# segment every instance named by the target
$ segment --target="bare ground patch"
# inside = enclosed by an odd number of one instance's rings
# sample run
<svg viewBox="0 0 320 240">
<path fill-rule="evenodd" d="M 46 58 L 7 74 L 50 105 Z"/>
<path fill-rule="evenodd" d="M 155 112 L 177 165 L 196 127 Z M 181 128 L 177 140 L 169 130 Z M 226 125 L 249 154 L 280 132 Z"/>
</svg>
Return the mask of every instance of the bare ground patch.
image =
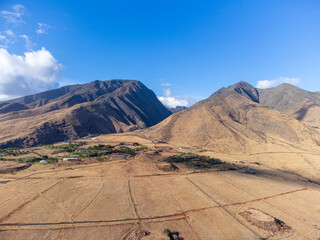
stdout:
<svg viewBox="0 0 320 240">
<path fill-rule="evenodd" d="M 282 221 L 268 214 L 256 209 L 252 208 L 247 210 L 240 213 L 239 214 L 250 223 L 255 226 L 256 226 L 260 229 L 271 232 L 274 234 L 290 231 L 292 227 L 290 227 Z"/>
</svg>

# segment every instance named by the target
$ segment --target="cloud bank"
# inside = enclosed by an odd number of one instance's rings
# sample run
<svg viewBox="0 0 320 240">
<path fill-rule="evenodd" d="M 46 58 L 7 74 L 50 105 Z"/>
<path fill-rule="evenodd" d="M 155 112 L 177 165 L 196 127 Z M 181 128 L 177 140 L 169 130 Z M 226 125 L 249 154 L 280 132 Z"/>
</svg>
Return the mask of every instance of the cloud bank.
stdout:
<svg viewBox="0 0 320 240">
<path fill-rule="evenodd" d="M 42 50 L 25 52 L 23 56 L 11 54 L 4 48 L 0 48 L 0 98 L 1 100 L 22 96 L 39 92 L 58 87 L 59 85 L 57 81 L 59 78 L 61 72 L 65 67 L 57 62 L 57 61 L 49 51 L 44 48 L 40 49 Z"/>
<path fill-rule="evenodd" d="M 177 106 L 187 106 L 189 105 L 189 101 L 187 99 L 176 97 L 178 96 L 172 96 L 171 90 L 169 89 L 165 89 L 164 92 L 164 97 L 162 96 L 158 97 L 158 98 L 166 107 L 171 108 L 175 108 Z"/>
<path fill-rule="evenodd" d="M 256 87 L 259 88 L 263 89 L 277 86 L 278 85 L 284 83 L 288 83 L 293 85 L 297 85 L 300 81 L 300 79 L 298 78 L 280 77 L 279 78 L 272 80 L 262 80 L 258 81 Z"/>
</svg>

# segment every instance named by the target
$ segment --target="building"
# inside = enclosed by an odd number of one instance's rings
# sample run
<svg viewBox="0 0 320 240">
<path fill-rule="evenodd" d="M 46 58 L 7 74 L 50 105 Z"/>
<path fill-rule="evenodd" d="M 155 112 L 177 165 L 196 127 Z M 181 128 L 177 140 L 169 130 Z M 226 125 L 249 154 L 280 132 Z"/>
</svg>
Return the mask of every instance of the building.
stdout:
<svg viewBox="0 0 320 240">
<path fill-rule="evenodd" d="M 63 158 L 63 161 L 75 161 L 79 160 L 79 158 Z"/>
</svg>

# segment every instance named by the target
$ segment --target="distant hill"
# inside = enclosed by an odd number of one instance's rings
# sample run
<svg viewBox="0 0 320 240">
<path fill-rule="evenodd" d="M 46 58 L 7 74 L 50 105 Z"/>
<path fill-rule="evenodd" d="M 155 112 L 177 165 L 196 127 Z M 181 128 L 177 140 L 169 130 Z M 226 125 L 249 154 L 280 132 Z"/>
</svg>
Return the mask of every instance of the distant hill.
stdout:
<svg viewBox="0 0 320 240">
<path fill-rule="evenodd" d="M 81 84 L 73 85 L 7 101 L 0 102 L 0 147 L 21 147 L 34 146 L 38 144 L 47 144 L 68 139 L 75 139 L 91 134 L 115 133 L 120 132 L 130 131 L 151 126 L 156 124 L 172 114 L 167 108 L 163 106 L 154 93 L 140 82 L 132 80 L 112 80 L 108 81 L 94 81 L 87 84 Z"/>
<path fill-rule="evenodd" d="M 289 84 L 283 84 L 276 87 L 267 89 L 258 89 L 259 93 L 259 99 L 261 104 L 282 112 L 314 128 L 319 129 L 320 127 L 320 92 L 310 92 Z"/>
<path fill-rule="evenodd" d="M 172 113 L 176 113 L 186 109 L 188 108 L 184 106 L 177 106 L 174 108 L 169 108 L 170 112 Z"/>
<path fill-rule="evenodd" d="M 261 104 L 261 96 L 262 94 L 262 102 L 267 103 L 267 93 L 255 88 L 246 82 L 240 82 L 227 88 L 223 88 L 214 93 L 207 99 L 197 103 L 191 107 L 181 112 L 172 115 L 157 125 L 143 131 L 140 134 L 154 139 L 169 142 L 175 145 L 206 148 L 221 152 L 234 153 L 276 151 L 292 151 L 295 149 L 305 150 L 320 149 L 320 134 L 311 128 L 306 126 L 298 120 L 291 117 L 281 112 Z"/>
</svg>

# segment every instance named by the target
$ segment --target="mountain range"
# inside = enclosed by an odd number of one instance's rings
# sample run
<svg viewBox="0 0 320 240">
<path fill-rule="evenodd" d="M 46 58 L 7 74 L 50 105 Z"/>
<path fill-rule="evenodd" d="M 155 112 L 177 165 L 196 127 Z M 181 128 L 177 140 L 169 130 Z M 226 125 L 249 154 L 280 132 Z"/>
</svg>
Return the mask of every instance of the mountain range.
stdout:
<svg viewBox="0 0 320 240">
<path fill-rule="evenodd" d="M 85 84 L 73 85 L 7 101 L 0 102 L 0 147 L 27 147 L 79 138 L 90 135 L 126 132 L 137 130 L 132 134 L 138 134 L 151 139 L 164 141 L 176 145 L 211 149 L 222 152 L 231 152 L 235 153 L 284 150 L 290 151 L 297 150 L 319 150 L 320 142 L 320 92 L 309 92 L 289 84 L 283 84 L 277 87 L 266 89 L 258 89 L 245 82 L 239 82 L 226 88 L 221 88 L 206 99 L 195 104 L 189 108 L 180 107 L 168 110 L 158 99 L 154 93 L 140 82 L 133 80 L 110 80 L 108 81 L 95 81 Z"/>
</svg>

